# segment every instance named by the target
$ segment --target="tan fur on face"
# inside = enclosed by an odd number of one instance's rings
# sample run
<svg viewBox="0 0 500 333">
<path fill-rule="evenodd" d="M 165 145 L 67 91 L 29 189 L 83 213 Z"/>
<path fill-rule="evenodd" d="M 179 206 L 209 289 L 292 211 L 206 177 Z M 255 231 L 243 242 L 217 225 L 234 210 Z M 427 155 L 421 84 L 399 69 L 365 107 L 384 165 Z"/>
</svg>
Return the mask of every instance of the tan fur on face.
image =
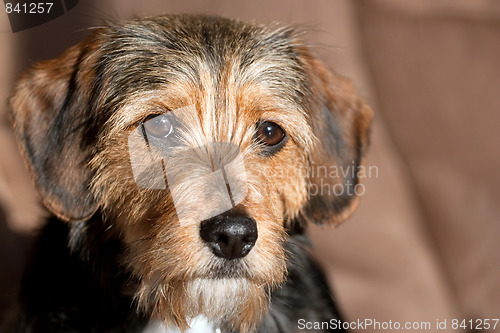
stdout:
<svg viewBox="0 0 500 333">
<path fill-rule="evenodd" d="M 367 147 L 371 112 L 346 80 L 332 73 L 309 52 L 292 28 L 272 28 L 219 18 L 198 16 L 164 16 L 113 24 L 96 30 L 87 40 L 69 50 L 59 58 L 37 65 L 21 79 L 11 100 L 16 133 L 30 171 L 48 209 L 65 221 L 84 223 L 97 211 L 125 248 L 120 264 L 137 283 L 134 296 L 143 312 L 185 329 L 190 319 L 202 314 L 222 329 L 249 332 L 256 328 L 267 311 L 270 291 L 285 281 L 287 257 L 283 245 L 287 238 L 287 226 L 309 220 L 319 223 L 340 223 L 352 210 L 357 199 L 352 196 L 309 195 L 309 186 L 325 181 L 330 185 L 344 184 L 354 179 L 318 179 L 310 174 L 315 165 L 342 166 L 360 163 Z M 256 221 L 258 232 L 256 244 L 245 257 L 237 260 L 224 260 L 214 255 L 200 237 L 200 224 L 207 212 L 220 210 L 223 190 L 198 180 L 204 175 L 223 166 L 234 159 L 243 161 L 226 171 L 241 189 L 236 207 Z M 181 136 L 184 150 L 167 159 L 160 147 L 144 145 L 140 125 L 154 115 L 177 113 L 183 126 Z M 270 120 L 286 131 L 287 143 L 278 151 L 264 154 L 265 147 L 255 139 L 257 124 Z M 139 182 L 135 171 L 145 175 L 145 185 Z M 72 251 L 78 251 L 78 242 L 72 242 Z"/>
<path fill-rule="evenodd" d="M 173 322 L 181 327 L 186 327 L 188 319 L 201 314 L 217 323 L 239 327 L 243 332 L 258 323 L 266 310 L 268 290 L 280 284 L 285 276 L 285 255 L 282 245 L 286 235 L 284 230 L 285 218 L 292 218 L 297 214 L 306 198 L 306 149 L 300 149 L 292 139 L 274 159 L 259 155 L 259 148 L 253 141 L 256 123 L 261 119 L 272 119 L 280 124 L 289 133 L 301 133 L 307 129 L 307 123 L 300 112 L 287 109 L 286 117 L 277 107 L 264 88 L 244 86 L 241 91 L 231 92 L 225 99 L 224 108 L 217 111 L 204 109 L 195 110 L 198 116 L 184 119 L 189 128 L 186 143 L 194 148 L 220 140 L 238 145 L 245 165 L 247 194 L 240 206 L 257 222 L 259 237 L 252 251 L 244 258 L 240 260 L 239 271 L 240 278 L 223 279 L 213 279 L 213 267 L 222 267 L 225 263 L 210 252 L 199 237 L 199 220 L 194 219 L 180 224 L 169 190 L 151 190 L 140 188 L 134 182 L 127 145 L 127 137 L 134 128 L 129 125 L 138 119 L 143 119 L 160 104 L 165 110 L 180 100 L 172 101 L 168 93 L 157 92 L 135 97 L 111 119 L 109 137 L 102 140 L 101 152 L 91 161 L 97 176 L 94 181 L 94 189 L 102 199 L 101 206 L 123 235 L 129 251 L 127 264 L 140 280 L 140 287 L 137 296 L 140 305 L 146 309 L 153 308 L 156 316 L 168 322 Z M 188 172 L 184 176 L 189 185 L 184 192 L 186 200 L 195 201 L 187 203 L 203 210 L 203 202 L 196 203 L 197 197 L 206 190 L 196 182 L 196 175 Z M 201 97 L 199 92 L 188 92 L 190 87 L 172 87 L 172 91 L 185 91 L 186 104 L 191 102 L 190 96 L 195 95 L 200 99 L 197 104 L 209 107 L 210 103 L 202 101 L 213 99 L 213 91 Z M 201 122 L 212 113 L 217 113 L 218 129 L 215 133 L 211 122 Z M 181 159 L 178 164 L 171 167 L 189 168 Z M 148 158 L 144 157 L 145 164 L 147 169 Z M 217 297 L 219 306 L 213 306 Z"/>
</svg>

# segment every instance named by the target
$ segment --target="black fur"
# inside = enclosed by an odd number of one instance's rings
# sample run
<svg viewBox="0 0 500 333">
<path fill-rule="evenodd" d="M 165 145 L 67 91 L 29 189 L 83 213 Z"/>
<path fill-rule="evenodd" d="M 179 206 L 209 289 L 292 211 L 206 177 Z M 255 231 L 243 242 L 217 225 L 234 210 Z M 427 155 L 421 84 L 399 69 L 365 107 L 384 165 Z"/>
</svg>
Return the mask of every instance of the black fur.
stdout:
<svg viewBox="0 0 500 333">
<path fill-rule="evenodd" d="M 129 273 L 120 264 L 125 248 L 112 229 L 108 229 L 98 213 L 89 220 L 72 226 L 55 218 L 51 219 L 41 231 L 33 250 L 33 255 L 27 267 L 18 304 L 19 311 L 6 332 L 24 333 L 28 332 L 41 333 L 140 333 L 148 323 L 148 315 L 137 312 L 133 297 L 135 284 Z M 258 333 L 287 333 L 298 332 L 298 319 L 314 322 L 340 318 L 323 274 L 306 250 L 307 238 L 303 233 L 297 233 L 290 236 L 285 245 L 289 257 L 287 278 L 283 286 L 272 292 L 270 310 L 259 328 Z"/>
<path fill-rule="evenodd" d="M 28 163 L 36 184 L 50 210 L 68 223 L 53 217 L 41 232 L 23 281 L 18 312 L 7 332 L 65 333 L 80 332 L 140 332 L 148 323 L 149 313 L 138 313 L 134 297 L 138 285 L 124 265 L 126 252 L 121 235 L 102 218 L 98 201 L 89 190 L 92 176 L 88 163 L 99 150 L 98 140 L 103 136 L 108 119 L 136 92 L 155 90 L 182 76 L 200 87 L 198 62 L 206 63 L 214 80 L 220 80 L 220 70 L 224 57 L 238 56 L 244 68 L 260 57 L 271 58 L 272 69 L 258 74 L 273 94 L 297 105 L 297 111 L 304 112 L 310 105 L 312 80 L 308 75 L 292 29 L 269 30 L 221 18 L 173 16 L 131 22 L 103 28 L 88 39 L 79 53 L 69 53 L 68 75 L 58 75 L 58 66 L 39 67 L 45 79 L 36 81 L 34 76 L 26 76 L 18 88 L 18 96 L 12 100 L 22 112 L 13 113 L 19 140 L 24 142 Z M 305 223 L 296 223 L 284 245 L 288 255 L 286 283 L 272 292 L 270 310 L 261 325 L 258 333 L 298 333 L 298 321 L 323 322 L 340 318 L 323 274 L 306 250 L 307 240 L 299 226 Z M 354 150 L 341 143 L 351 141 L 358 129 L 344 139 L 341 117 L 310 115 L 323 129 L 317 133 L 325 147 L 326 164 L 333 164 L 332 158 L 339 155 L 343 164 L 351 163 L 353 155 L 362 155 L 362 143 L 353 143 Z M 328 221 L 331 215 L 340 215 L 352 201 L 350 196 L 327 199 L 318 196 L 312 198 L 305 210 L 310 219 L 320 222 Z M 43 134 L 32 129 L 41 123 L 47 123 L 48 132 Z M 321 114 L 335 111 L 333 104 L 315 112 Z M 359 165 L 360 159 L 355 157 L 354 165 Z M 357 179 L 352 179 L 351 186 L 357 185 Z M 215 83 L 222 92 L 224 85 Z M 217 98 L 217 103 L 223 103 L 223 98 Z"/>
</svg>

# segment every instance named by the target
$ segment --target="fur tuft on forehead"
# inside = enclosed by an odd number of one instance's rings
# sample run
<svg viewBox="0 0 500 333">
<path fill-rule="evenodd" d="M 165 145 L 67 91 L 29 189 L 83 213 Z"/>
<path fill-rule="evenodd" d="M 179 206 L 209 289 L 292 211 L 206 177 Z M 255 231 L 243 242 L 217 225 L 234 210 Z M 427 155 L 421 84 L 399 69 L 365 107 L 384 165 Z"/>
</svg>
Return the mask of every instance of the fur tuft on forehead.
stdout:
<svg viewBox="0 0 500 333">
<path fill-rule="evenodd" d="M 340 174 L 334 178 L 319 170 L 333 168 L 355 168 L 361 164 L 369 142 L 371 111 L 348 81 L 330 70 L 314 56 L 292 28 L 263 26 L 219 17 L 174 15 L 111 23 L 94 31 L 87 39 L 64 52 L 59 58 L 38 63 L 20 78 L 11 100 L 13 125 L 26 163 L 45 206 L 55 215 L 54 222 L 65 230 L 59 237 L 79 269 L 90 269 L 105 284 L 91 287 L 96 294 L 106 295 L 109 282 L 124 301 L 127 316 L 162 320 L 166 324 L 186 329 L 191 319 L 202 315 L 221 329 L 248 333 L 263 324 L 261 332 L 276 332 L 264 327 L 283 326 L 279 331 L 293 331 L 289 326 L 306 313 L 311 320 L 336 314 L 324 280 L 304 248 L 303 228 L 308 221 L 323 224 L 341 223 L 356 207 L 357 197 L 351 190 L 359 183 L 357 174 Z M 50 314 L 67 309 L 80 309 L 69 295 L 62 291 L 54 305 L 76 305 L 46 309 Z M 89 295 L 81 295 L 93 304 L 85 310 L 96 311 L 95 299 Z M 66 280 L 82 279 L 77 272 Z"/>
<path fill-rule="evenodd" d="M 199 102 L 199 97 L 205 95 L 208 99 L 202 109 L 208 106 L 219 111 L 227 104 L 231 96 L 241 90 L 246 92 L 251 87 L 255 90 L 265 89 L 276 105 L 288 110 L 293 109 L 306 115 L 305 97 L 310 92 L 308 78 L 299 58 L 299 42 L 293 29 L 280 27 L 272 29 L 264 26 L 247 24 L 239 21 L 212 17 L 167 16 L 113 24 L 99 30 L 95 33 L 94 38 L 100 45 L 97 51 L 97 60 L 93 67 L 95 72 L 92 93 L 93 106 L 101 117 L 113 114 L 125 104 L 129 98 L 139 97 L 154 91 L 164 90 L 169 96 L 168 110 Z"/>
</svg>

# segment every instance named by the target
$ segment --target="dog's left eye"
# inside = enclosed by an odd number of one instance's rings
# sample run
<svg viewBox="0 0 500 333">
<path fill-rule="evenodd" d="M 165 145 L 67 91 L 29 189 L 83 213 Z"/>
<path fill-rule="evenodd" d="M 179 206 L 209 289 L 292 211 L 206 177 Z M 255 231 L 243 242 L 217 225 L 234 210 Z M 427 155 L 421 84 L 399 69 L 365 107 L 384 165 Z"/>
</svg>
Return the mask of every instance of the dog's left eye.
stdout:
<svg viewBox="0 0 500 333">
<path fill-rule="evenodd" d="M 144 128 L 148 134 L 154 137 L 159 138 L 165 138 L 173 131 L 173 126 L 170 120 L 167 116 L 163 115 L 152 116 L 147 118 L 143 123 Z"/>
<path fill-rule="evenodd" d="M 264 121 L 258 125 L 256 136 L 257 140 L 263 143 L 268 146 L 274 146 L 280 143 L 285 137 L 285 131 L 277 124 L 273 122 L 269 121 Z"/>
</svg>

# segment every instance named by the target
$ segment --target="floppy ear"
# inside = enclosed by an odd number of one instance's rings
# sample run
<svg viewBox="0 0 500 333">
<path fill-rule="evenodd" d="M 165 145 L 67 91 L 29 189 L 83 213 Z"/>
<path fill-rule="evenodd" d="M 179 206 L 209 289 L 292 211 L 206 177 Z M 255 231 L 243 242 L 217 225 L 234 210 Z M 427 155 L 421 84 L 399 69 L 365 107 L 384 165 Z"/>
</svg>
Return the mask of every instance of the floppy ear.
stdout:
<svg viewBox="0 0 500 333">
<path fill-rule="evenodd" d="M 306 219 L 319 224 L 340 223 L 350 216 L 356 206 L 359 192 L 358 183 L 358 172 L 369 144 L 369 138 L 372 115 L 372 110 L 365 103 L 348 80 L 332 72 L 305 49 L 301 56 L 311 83 L 311 118 L 313 131 L 317 139 L 316 145 L 311 154 L 309 176 L 309 200 L 303 210 Z"/>
<path fill-rule="evenodd" d="M 11 110 L 11 118 L 21 151 L 35 185 L 40 194 L 44 204 L 50 211 L 63 220 L 83 220 L 89 218 L 97 208 L 98 204 L 89 190 L 89 182 L 91 178 L 91 171 L 87 165 L 91 152 L 90 147 L 84 143 L 86 122 L 89 111 L 89 91 L 90 83 L 88 79 L 89 70 L 81 66 L 89 50 L 83 43 L 69 49 L 58 58 L 38 63 L 21 77 L 10 100 Z"/>
</svg>

